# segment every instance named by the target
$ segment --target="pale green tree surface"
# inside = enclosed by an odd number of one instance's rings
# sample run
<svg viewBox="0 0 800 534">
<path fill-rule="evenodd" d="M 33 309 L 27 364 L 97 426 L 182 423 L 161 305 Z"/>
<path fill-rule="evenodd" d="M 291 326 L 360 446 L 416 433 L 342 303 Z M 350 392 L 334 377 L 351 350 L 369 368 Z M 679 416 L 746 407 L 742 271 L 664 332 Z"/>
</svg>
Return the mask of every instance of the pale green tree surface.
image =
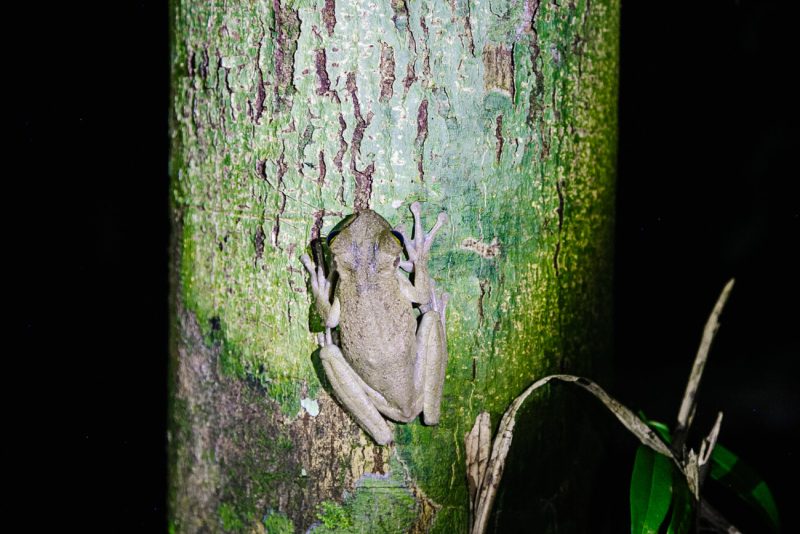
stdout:
<svg viewBox="0 0 800 534">
<path fill-rule="evenodd" d="M 469 523 L 463 439 L 481 410 L 490 411 L 494 424 L 511 401 L 536 378 L 558 371 L 595 376 L 610 350 L 611 286 L 619 7 L 617 1 L 542 3 L 532 0 L 372 1 L 314 0 L 226 1 L 172 0 L 172 130 L 173 302 L 170 450 L 170 528 L 177 532 L 303 532 L 314 523 L 318 531 L 377 532 L 465 532 Z M 299 256 L 348 213 L 370 206 L 393 224 L 410 223 L 409 204 L 420 200 L 427 229 L 442 209 L 450 216 L 431 252 L 431 275 L 451 296 L 446 315 L 449 358 L 440 425 L 395 424 L 395 446 L 377 447 L 335 401 L 320 366 L 314 333 L 319 327 Z M 590 520 L 576 511 L 591 493 L 592 434 L 567 393 L 554 389 L 529 400 L 505 476 L 536 478 L 536 485 L 501 486 L 492 526 L 513 532 L 515 522 L 537 523 L 540 532 L 579 532 Z"/>
</svg>

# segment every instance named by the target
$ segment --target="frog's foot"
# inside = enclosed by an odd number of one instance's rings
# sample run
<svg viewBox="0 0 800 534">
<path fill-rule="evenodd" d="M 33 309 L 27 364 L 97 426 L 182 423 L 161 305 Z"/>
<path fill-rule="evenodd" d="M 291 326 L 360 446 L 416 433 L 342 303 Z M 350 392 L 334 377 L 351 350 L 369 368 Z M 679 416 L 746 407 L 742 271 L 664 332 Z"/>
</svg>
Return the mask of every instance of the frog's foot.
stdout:
<svg viewBox="0 0 800 534">
<path fill-rule="evenodd" d="M 395 228 L 395 231 L 399 233 L 403 238 L 410 262 L 425 261 L 430 250 L 434 237 L 447 219 L 446 213 L 442 212 L 437 216 L 437 221 L 428 234 L 423 231 L 420 213 L 420 202 L 415 202 L 409 207 L 414 217 L 414 233 L 413 238 L 407 234 L 405 227 L 401 225 Z"/>
<path fill-rule="evenodd" d="M 315 267 L 308 255 L 304 254 L 300 259 L 310 276 L 312 292 L 317 310 L 324 320 L 326 327 L 333 328 L 338 325 L 340 314 L 340 303 L 335 297 L 332 304 L 330 300 L 332 285 L 333 271 L 325 278 L 322 265 Z"/>
<path fill-rule="evenodd" d="M 320 352 L 320 356 L 326 375 L 334 390 L 336 397 L 361 427 L 380 445 L 387 445 L 393 441 L 393 434 L 388 424 L 376 407 L 374 401 L 374 396 L 381 398 L 379 394 L 366 385 L 345 359 L 338 347 L 331 343 L 323 346 Z M 329 331 L 322 338 L 326 341 L 330 341 Z"/>
</svg>

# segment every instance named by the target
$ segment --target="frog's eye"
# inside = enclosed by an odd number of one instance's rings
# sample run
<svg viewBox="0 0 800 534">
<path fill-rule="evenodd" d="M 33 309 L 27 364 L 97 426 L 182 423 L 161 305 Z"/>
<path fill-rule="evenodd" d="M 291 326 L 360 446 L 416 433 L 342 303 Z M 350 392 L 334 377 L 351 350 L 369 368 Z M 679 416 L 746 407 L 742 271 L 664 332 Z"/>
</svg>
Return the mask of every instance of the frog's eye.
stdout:
<svg viewBox="0 0 800 534">
<path fill-rule="evenodd" d="M 393 230 L 392 229 L 391 233 L 396 239 L 401 246 L 402 248 L 403 244 L 403 238 L 401 233 Z"/>
<path fill-rule="evenodd" d="M 330 247 L 334 239 L 339 235 L 340 231 L 336 230 L 334 230 L 329 233 L 326 240 L 327 241 L 327 245 Z"/>
</svg>

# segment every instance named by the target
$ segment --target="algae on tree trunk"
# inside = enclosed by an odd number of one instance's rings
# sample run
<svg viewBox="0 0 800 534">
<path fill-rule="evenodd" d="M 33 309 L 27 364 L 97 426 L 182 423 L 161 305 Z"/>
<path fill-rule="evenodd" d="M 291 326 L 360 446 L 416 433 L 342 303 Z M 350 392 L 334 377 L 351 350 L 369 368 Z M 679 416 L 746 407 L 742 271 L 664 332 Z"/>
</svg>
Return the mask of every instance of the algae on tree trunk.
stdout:
<svg viewBox="0 0 800 534">
<path fill-rule="evenodd" d="M 510 401 L 535 379 L 556 371 L 592 375 L 609 352 L 619 7 L 617 0 L 546 3 L 533 0 L 394 0 L 383 2 L 320 0 L 220 1 L 172 0 L 172 135 L 173 298 L 170 451 L 170 522 L 175 532 L 304 531 L 316 521 L 318 530 L 464 532 L 468 526 L 463 439 L 480 411 L 489 410 L 495 423 Z M 395 426 L 395 447 L 377 447 L 333 400 L 318 360 L 310 316 L 311 297 L 299 255 L 346 214 L 369 205 L 393 224 L 410 221 L 409 204 L 421 200 L 428 228 L 442 208 L 450 215 L 431 254 L 431 276 L 451 295 L 447 320 L 449 358 L 440 425 L 428 428 L 419 422 Z M 530 455 L 505 471 L 537 476 L 536 494 L 525 495 L 528 511 L 515 510 L 521 495 L 501 490 L 492 524 L 507 531 L 518 520 L 546 531 L 578 531 L 585 520 L 573 511 L 587 495 L 588 476 L 578 476 L 592 452 L 566 418 L 574 419 L 569 398 L 555 391 L 535 398 L 517 430 Z M 579 457 L 556 464 L 566 451 Z"/>
</svg>

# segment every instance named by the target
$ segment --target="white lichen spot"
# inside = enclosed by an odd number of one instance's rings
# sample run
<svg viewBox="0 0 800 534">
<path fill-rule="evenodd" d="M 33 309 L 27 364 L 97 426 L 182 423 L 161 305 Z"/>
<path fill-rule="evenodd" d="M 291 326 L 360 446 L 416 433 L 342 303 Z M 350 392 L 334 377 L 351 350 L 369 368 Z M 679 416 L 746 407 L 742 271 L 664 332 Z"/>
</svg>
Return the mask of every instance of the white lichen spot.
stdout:
<svg viewBox="0 0 800 534">
<path fill-rule="evenodd" d="M 316 400 L 308 398 L 303 398 L 300 402 L 301 407 L 312 417 L 316 417 L 319 414 L 320 410 L 318 402 Z"/>
<path fill-rule="evenodd" d="M 391 162 L 393 166 L 402 166 L 406 165 L 406 160 L 402 157 L 401 152 L 400 150 L 394 150 L 391 157 Z"/>
<path fill-rule="evenodd" d="M 396 199 L 391 202 L 391 207 L 394 209 L 398 209 L 403 203 L 403 201 L 399 199 Z"/>
</svg>

